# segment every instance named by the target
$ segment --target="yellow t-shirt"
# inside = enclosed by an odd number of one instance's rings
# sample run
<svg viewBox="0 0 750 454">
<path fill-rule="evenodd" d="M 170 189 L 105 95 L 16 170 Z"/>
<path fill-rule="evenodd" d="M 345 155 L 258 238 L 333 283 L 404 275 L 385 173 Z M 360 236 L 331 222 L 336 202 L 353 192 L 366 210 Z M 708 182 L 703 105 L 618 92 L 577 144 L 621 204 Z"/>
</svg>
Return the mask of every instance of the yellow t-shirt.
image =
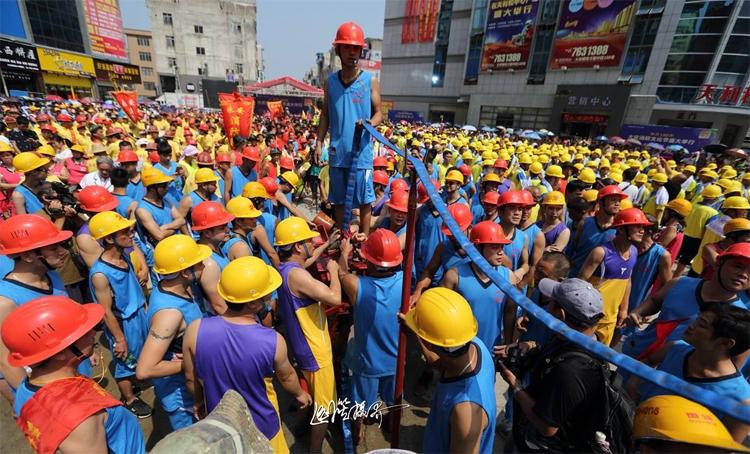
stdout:
<svg viewBox="0 0 750 454">
<path fill-rule="evenodd" d="M 705 231 L 705 226 L 709 219 L 718 214 L 718 211 L 709 206 L 700 204 L 694 204 L 691 212 L 686 219 L 684 233 L 687 236 L 694 238 L 701 238 Z"/>
</svg>

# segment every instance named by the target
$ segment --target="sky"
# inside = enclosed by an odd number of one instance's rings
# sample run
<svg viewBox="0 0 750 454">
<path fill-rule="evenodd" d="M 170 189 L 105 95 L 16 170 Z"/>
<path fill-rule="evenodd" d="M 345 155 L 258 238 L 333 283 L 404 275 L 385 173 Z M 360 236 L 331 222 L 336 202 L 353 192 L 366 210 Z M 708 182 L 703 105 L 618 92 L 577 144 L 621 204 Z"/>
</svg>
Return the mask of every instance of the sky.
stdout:
<svg viewBox="0 0 750 454">
<path fill-rule="evenodd" d="M 264 47 L 265 69 L 266 80 L 286 75 L 301 79 L 306 71 L 315 64 L 315 53 L 329 50 L 337 28 L 342 23 L 353 20 L 363 27 L 366 37 L 382 38 L 385 0 L 258 0 L 258 42 Z M 125 28 L 150 29 L 149 13 L 144 0 L 119 0 Z"/>
</svg>

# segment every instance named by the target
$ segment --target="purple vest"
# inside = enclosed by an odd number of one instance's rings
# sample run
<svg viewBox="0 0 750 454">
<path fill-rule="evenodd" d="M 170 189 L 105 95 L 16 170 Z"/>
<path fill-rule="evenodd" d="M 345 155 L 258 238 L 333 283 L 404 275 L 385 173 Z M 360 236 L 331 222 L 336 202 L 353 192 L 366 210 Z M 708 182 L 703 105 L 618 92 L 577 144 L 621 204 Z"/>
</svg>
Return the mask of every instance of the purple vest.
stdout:
<svg viewBox="0 0 750 454">
<path fill-rule="evenodd" d="M 274 359 L 276 351 L 277 332 L 258 324 L 250 325 L 233 324 L 219 316 L 202 319 L 197 336 L 196 344 L 195 363 L 197 375 L 203 383 L 207 412 L 213 411 L 226 391 L 232 389 L 240 393 L 247 403 L 254 421 L 259 430 L 270 440 L 280 431 L 279 415 L 267 391 L 267 386 L 272 386 L 271 381 L 274 374 Z M 275 392 L 272 398 L 275 402 Z"/>
</svg>

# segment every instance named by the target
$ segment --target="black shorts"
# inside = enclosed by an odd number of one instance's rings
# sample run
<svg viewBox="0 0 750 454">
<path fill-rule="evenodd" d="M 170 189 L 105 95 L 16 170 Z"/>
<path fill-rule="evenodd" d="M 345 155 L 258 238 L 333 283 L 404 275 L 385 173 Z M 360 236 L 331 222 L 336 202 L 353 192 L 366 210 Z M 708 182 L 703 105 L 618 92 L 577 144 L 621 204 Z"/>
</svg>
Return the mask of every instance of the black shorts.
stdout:
<svg viewBox="0 0 750 454">
<path fill-rule="evenodd" d="M 689 265 L 693 259 L 697 255 L 702 239 L 700 238 L 696 238 L 685 235 L 677 259 L 680 264 L 685 265 Z"/>
</svg>

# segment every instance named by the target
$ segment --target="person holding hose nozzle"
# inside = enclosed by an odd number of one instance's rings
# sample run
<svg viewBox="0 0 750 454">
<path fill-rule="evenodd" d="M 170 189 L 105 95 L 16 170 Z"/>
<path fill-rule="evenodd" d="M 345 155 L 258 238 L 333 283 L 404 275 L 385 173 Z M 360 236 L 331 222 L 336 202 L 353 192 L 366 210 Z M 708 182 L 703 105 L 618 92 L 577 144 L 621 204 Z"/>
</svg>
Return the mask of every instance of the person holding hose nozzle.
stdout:
<svg viewBox="0 0 750 454">
<path fill-rule="evenodd" d="M 353 207 L 359 208 L 362 233 L 369 234 L 371 210 L 371 204 L 375 199 L 372 176 L 372 147 L 369 133 L 363 130 L 358 150 L 352 150 L 356 125 L 365 121 L 376 127 L 382 120 L 380 101 L 379 82 L 368 73 L 361 70 L 357 65 L 362 50 L 366 45 L 362 28 L 354 22 L 346 22 L 339 27 L 333 44 L 341 61 L 342 69 L 335 73 L 330 74 L 324 88 L 324 107 L 321 111 L 315 151 L 315 162 L 319 164 L 322 154 L 322 147 L 326 134 L 330 132 L 329 159 L 330 186 L 329 202 L 335 206 L 335 216 L 338 227 L 342 229 L 344 214 L 344 207 L 350 171 L 355 171 L 356 175 Z M 356 153 L 359 157 L 353 162 Z"/>
</svg>

